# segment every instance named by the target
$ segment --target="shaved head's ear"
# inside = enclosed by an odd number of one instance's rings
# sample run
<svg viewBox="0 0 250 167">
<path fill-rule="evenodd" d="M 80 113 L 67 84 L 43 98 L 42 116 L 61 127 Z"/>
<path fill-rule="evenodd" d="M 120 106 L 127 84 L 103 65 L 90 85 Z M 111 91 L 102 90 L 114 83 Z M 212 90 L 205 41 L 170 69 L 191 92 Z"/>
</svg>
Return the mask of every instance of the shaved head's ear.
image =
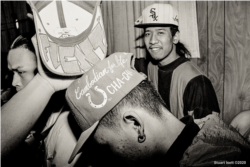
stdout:
<svg viewBox="0 0 250 167">
<path fill-rule="evenodd" d="M 179 31 L 177 31 L 173 37 L 173 43 L 176 44 L 179 42 Z"/>
<path fill-rule="evenodd" d="M 123 119 L 126 124 L 131 125 L 138 135 L 138 141 L 139 143 L 143 143 L 146 139 L 146 136 L 144 132 L 144 123 L 140 116 L 135 112 L 133 111 L 125 111 L 123 115 Z"/>
</svg>

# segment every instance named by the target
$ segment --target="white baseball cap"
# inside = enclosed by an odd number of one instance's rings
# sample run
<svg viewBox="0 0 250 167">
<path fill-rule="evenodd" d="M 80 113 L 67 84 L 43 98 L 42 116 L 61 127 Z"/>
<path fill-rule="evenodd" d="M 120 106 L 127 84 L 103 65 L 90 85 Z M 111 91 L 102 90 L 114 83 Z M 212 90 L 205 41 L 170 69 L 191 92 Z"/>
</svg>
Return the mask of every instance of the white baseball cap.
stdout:
<svg viewBox="0 0 250 167">
<path fill-rule="evenodd" d="M 156 3 L 149 6 L 143 10 L 142 15 L 137 20 L 134 27 L 141 28 L 149 27 L 154 26 L 167 26 L 172 25 L 179 26 L 179 24 L 178 13 L 176 9 L 169 4 L 164 4 Z"/>
<path fill-rule="evenodd" d="M 64 76 L 72 76 L 81 75 L 88 71 L 92 66 L 106 57 L 107 50 L 107 46 L 100 5 L 100 1 L 74 1 L 64 0 L 42 1 L 29 1 L 28 2 L 31 7 L 33 12 L 40 55 L 43 63 L 52 73 Z"/>
</svg>

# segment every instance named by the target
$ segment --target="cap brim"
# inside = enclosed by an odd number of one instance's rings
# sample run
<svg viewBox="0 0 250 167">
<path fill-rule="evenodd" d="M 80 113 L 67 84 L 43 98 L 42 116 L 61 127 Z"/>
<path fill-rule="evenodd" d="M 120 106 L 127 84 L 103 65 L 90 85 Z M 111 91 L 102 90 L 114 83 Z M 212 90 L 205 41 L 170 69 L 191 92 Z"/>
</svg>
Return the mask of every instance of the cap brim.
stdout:
<svg viewBox="0 0 250 167">
<path fill-rule="evenodd" d="M 68 162 L 70 164 L 74 159 L 77 154 L 80 153 L 82 147 L 89 137 L 97 127 L 99 123 L 99 121 L 97 121 L 97 122 L 93 124 L 90 128 L 83 132 L 82 133 L 79 139 L 78 140 L 78 141 Z"/>
<path fill-rule="evenodd" d="M 164 27 L 173 26 L 177 26 L 178 28 L 178 25 L 174 24 L 169 24 L 155 23 L 146 23 L 142 24 L 134 25 L 134 27 L 139 28 L 154 27 Z"/>
</svg>

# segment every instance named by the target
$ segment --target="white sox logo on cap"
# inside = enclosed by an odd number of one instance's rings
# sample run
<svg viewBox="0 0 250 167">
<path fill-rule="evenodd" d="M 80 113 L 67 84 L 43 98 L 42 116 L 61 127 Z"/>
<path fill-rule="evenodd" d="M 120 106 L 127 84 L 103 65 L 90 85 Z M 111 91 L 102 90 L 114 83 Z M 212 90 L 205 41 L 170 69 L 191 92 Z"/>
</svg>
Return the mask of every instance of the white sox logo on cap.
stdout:
<svg viewBox="0 0 250 167">
<path fill-rule="evenodd" d="M 179 26 L 178 13 L 176 9 L 169 4 L 165 4 L 155 3 L 145 8 L 142 13 L 142 16 L 141 16 L 137 19 L 135 23 L 135 27 L 142 28 L 154 26 L 167 26 L 172 25 Z"/>
<path fill-rule="evenodd" d="M 151 8 L 150 11 L 151 15 L 149 16 L 153 18 L 153 21 L 157 21 L 157 17 L 159 16 L 156 16 L 156 14 L 155 9 L 157 8 Z"/>
<path fill-rule="evenodd" d="M 177 22 L 179 22 L 178 16 L 177 14 L 174 18 L 173 16 L 173 20 Z"/>
</svg>

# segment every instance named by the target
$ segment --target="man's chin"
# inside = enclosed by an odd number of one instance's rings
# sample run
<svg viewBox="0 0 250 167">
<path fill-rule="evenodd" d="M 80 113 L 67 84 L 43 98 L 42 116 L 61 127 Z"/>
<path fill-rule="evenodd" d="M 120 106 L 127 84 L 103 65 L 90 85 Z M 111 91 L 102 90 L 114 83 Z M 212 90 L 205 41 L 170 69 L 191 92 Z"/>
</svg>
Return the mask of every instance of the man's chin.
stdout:
<svg viewBox="0 0 250 167">
<path fill-rule="evenodd" d="M 20 88 L 18 89 L 17 87 L 16 91 L 18 92 L 23 89 Z"/>
<path fill-rule="evenodd" d="M 158 56 L 152 56 L 151 54 L 151 63 L 155 65 L 157 65 L 163 60 Z M 164 59 L 164 58 L 163 57 L 163 59 Z"/>
<path fill-rule="evenodd" d="M 160 61 L 166 57 L 160 54 L 154 53 L 149 52 L 151 53 L 150 54 L 153 60 L 154 59 L 156 61 Z"/>
</svg>

